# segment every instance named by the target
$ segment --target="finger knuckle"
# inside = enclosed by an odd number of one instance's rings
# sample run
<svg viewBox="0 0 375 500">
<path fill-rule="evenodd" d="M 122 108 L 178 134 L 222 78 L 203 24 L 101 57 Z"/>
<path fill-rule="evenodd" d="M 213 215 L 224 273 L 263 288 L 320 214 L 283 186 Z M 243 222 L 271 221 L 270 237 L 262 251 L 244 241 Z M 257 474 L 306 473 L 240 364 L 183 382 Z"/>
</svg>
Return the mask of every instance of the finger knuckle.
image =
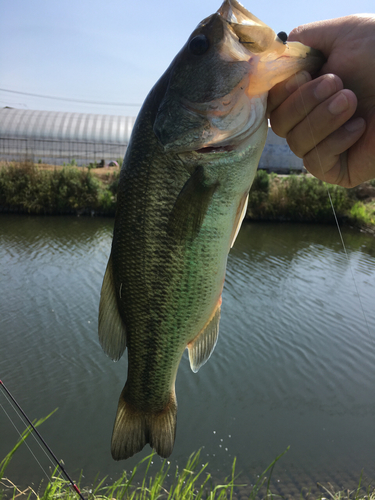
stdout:
<svg viewBox="0 0 375 500">
<path fill-rule="evenodd" d="M 270 116 L 270 121 L 271 127 L 274 133 L 280 137 L 285 138 L 286 136 L 287 131 L 285 131 L 283 121 L 281 120 L 276 112 L 272 112 Z"/>
<path fill-rule="evenodd" d="M 286 137 L 287 143 L 292 152 L 298 157 L 301 158 L 304 156 L 304 152 L 302 151 L 300 146 L 300 142 L 296 136 L 296 134 L 292 131 L 287 134 Z"/>
</svg>

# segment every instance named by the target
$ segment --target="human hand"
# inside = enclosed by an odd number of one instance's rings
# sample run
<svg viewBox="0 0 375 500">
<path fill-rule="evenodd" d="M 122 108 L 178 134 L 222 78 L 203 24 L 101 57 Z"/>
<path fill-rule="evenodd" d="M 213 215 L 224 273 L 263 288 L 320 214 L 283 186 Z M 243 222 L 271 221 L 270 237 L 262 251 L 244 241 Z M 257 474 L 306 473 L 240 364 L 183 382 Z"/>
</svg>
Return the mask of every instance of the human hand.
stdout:
<svg viewBox="0 0 375 500">
<path fill-rule="evenodd" d="M 277 85 L 270 91 L 268 103 L 271 125 L 276 134 L 287 138 L 288 143 L 294 153 L 303 159 L 306 167 L 313 175 L 325 181 L 347 187 L 353 187 L 367 180 L 375 178 L 375 56 L 373 48 L 375 44 L 375 15 L 356 15 L 305 25 L 294 29 L 287 40 L 296 40 L 320 50 L 327 59 L 320 72 L 320 76 L 313 80 L 308 73 L 303 72 Z"/>
</svg>

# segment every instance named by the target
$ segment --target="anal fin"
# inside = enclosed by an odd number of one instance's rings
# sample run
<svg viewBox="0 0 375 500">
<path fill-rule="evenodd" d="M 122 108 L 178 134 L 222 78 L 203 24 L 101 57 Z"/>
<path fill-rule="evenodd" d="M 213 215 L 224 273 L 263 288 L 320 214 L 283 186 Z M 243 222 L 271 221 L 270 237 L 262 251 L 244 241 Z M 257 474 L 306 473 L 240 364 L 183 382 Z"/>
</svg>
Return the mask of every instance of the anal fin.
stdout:
<svg viewBox="0 0 375 500">
<path fill-rule="evenodd" d="M 197 373 L 201 366 L 207 362 L 215 347 L 217 342 L 219 331 L 219 324 L 221 308 L 221 296 L 209 320 L 205 326 L 192 342 L 188 344 L 190 366 L 193 372 Z"/>
<path fill-rule="evenodd" d="M 104 352 L 116 362 L 121 357 L 126 347 L 126 330 L 118 309 L 115 286 L 113 278 L 112 261 L 110 256 L 107 266 L 102 285 L 99 308 L 99 340 Z"/>
</svg>

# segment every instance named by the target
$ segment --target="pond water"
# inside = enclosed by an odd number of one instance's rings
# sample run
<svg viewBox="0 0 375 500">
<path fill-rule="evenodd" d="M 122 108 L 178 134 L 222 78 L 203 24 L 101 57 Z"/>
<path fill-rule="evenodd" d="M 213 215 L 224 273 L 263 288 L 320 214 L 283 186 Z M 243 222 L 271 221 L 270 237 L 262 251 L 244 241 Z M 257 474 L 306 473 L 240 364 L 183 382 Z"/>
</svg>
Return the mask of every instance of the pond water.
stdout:
<svg viewBox="0 0 375 500">
<path fill-rule="evenodd" d="M 175 447 L 170 459 L 171 467 L 185 465 L 189 455 L 201 448 L 201 463 L 209 463 L 208 470 L 218 482 L 230 474 L 233 458 L 237 457 L 236 471 L 242 471 L 241 480 L 250 483 L 281 453 L 291 447 L 274 468 L 272 487 L 275 493 L 295 495 L 303 488 L 314 490 L 316 483 L 329 481 L 338 487 L 355 487 L 362 470 L 367 479 L 375 480 L 375 238 L 349 229 L 342 230 L 349 257 L 344 252 L 336 227 L 294 224 L 248 223 L 243 226 L 229 257 L 218 344 L 208 363 L 196 374 L 192 373 L 186 355 L 182 360 L 177 379 L 178 419 Z M 31 419 L 44 417 L 57 407 L 57 412 L 40 427 L 40 432 L 74 479 L 83 471 L 83 484 L 89 484 L 97 476 L 116 479 L 124 469 L 129 470 L 151 450 L 148 446 L 141 453 L 125 462 L 113 462 L 110 453 L 110 439 L 119 396 L 126 378 L 126 357 L 115 364 L 102 352 L 97 339 L 97 312 L 101 283 L 110 249 L 113 220 L 102 218 L 36 217 L 0 214 L 0 378 L 17 399 Z M 26 447 L 22 446 L 13 458 L 6 475 L 19 485 L 38 484 L 45 474 Z M 0 391 L 0 461 L 14 445 L 18 436 L 12 422 L 22 431 L 24 426 Z M 50 462 L 30 437 L 29 447 L 47 473 Z M 162 461 L 155 457 L 153 466 L 156 470 Z"/>
</svg>

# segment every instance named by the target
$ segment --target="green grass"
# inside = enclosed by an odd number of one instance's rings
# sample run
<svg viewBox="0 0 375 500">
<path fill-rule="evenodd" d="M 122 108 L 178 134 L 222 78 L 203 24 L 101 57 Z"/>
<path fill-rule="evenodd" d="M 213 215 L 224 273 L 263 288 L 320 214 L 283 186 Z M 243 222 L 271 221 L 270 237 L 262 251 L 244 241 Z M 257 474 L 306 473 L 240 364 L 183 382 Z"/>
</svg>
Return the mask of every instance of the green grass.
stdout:
<svg viewBox="0 0 375 500">
<path fill-rule="evenodd" d="M 251 219 L 283 220 L 313 222 L 334 222 L 334 217 L 328 194 L 329 190 L 336 212 L 340 218 L 345 216 L 353 203 L 348 191 L 338 186 L 330 186 L 312 177 L 292 175 L 282 177 L 270 175 L 263 171 L 258 171 L 254 184 L 250 192 L 248 214 Z M 258 188 L 260 183 L 263 189 Z"/>
<path fill-rule="evenodd" d="M 358 484 L 357 488 L 353 490 L 335 491 L 332 485 L 324 486 L 318 483 L 318 485 L 323 491 L 318 500 L 324 500 L 322 499 L 330 500 L 328 499 L 337 500 L 375 500 L 375 489 L 370 486 L 365 489 L 361 486 L 362 477 L 361 477 Z"/>
<path fill-rule="evenodd" d="M 119 171 L 103 173 L 101 180 L 90 170 L 72 165 L 50 170 L 41 168 L 31 162 L 26 161 L 21 163 L 11 163 L 0 165 L 0 209 L 4 211 L 15 211 L 33 214 L 93 214 L 114 215 L 115 211 L 119 176 Z M 261 169 L 257 174 L 250 192 L 247 218 L 252 220 L 290 221 L 324 223 L 334 223 L 335 220 L 328 193 L 332 200 L 335 212 L 339 221 L 363 228 L 375 228 L 375 180 L 360 186 L 362 190 L 373 195 L 364 199 L 360 189 L 349 190 L 338 186 L 329 185 L 311 176 L 299 175 L 279 176 L 275 174 L 269 175 Z"/>
<path fill-rule="evenodd" d="M 354 224 L 363 224 L 367 226 L 375 226 L 375 202 L 365 203 L 361 201 L 358 201 L 351 207 L 350 212 L 350 218 Z"/>
<path fill-rule="evenodd" d="M 250 192 L 247 217 L 251 220 L 267 220 L 324 223 L 334 223 L 335 219 L 331 204 L 330 197 L 336 214 L 340 222 L 344 222 L 361 227 L 375 227 L 375 203 L 370 199 L 366 202 L 357 199 L 357 189 L 349 190 L 342 187 L 325 183 L 311 176 L 301 175 L 278 176 L 274 174 L 268 175 L 265 171 L 259 170 L 257 174 Z M 367 185 L 372 186 L 372 180 Z"/>
<path fill-rule="evenodd" d="M 149 473 L 150 465 L 155 457 L 154 453 L 140 461 L 129 475 L 125 470 L 121 477 L 110 485 L 106 484 L 107 477 L 90 487 L 82 487 L 79 480 L 77 485 L 84 497 L 88 500 L 100 499 L 149 500 L 165 499 L 198 500 L 204 499 L 219 500 L 233 499 L 234 488 L 240 486 L 236 484 L 235 469 L 236 460 L 234 460 L 230 476 L 221 485 L 213 485 L 211 476 L 207 471 L 207 463 L 200 467 L 200 452 L 190 456 L 185 467 L 181 471 L 177 468 L 172 480 L 166 480 L 171 466 L 165 459 L 157 473 L 153 477 Z M 10 498 L 14 499 L 21 495 L 26 498 L 34 498 L 41 500 L 63 499 L 67 500 L 80 498 L 72 489 L 70 482 L 65 479 L 61 475 L 57 467 L 52 475 L 51 479 L 43 489 L 43 483 L 37 491 L 30 487 L 22 490 L 9 480 L 0 475 L 0 484 L 3 488 L 0 498 Z M 8 464 L 14 453 L 30 432 L 27 430 L 10 454 L 4 459 L 4 463 Z M 147 469 L 143 473 L 143 478 L 138 486 L 134 485 L 138 470 L 144 463 Z M 265 475 L 270 468 L 268 468 L 259 478 L 253 492 L 257 493 L 266 480 Z M 275 465 L 277 458 L 270 467 Z M 3 489 L 7 490 L 6 497 Z"/>
<path fill-rule="evenodd" d="M 236 459 L 234 459 L 231 472 L 222 484 L 215 484 L 211 475 L 208 471 L 208 463 L 201 465 L 200 451 L 189 456 L 186 466 L 181 469 L 176 467 L 173 479 L 167 479 L 170 471 L 170 462 L 164 460 L 154 476 L 150 476 L 150 467 L 156 455 L 153 453 L 139 462 L 130 473 L 124 471 L 120 478 L 111 484 L 107 484 L 107 478 L 97 481 L 90 487 L 80 485 L 81 479 L 77 482 L 77 486 L 86 500 L 92 500 L 156 500 L 160 499 L 171 500 L 234 500 L 234 490 L 240 488 L 235 473 Z M 36 492 L 31 486 L 22 490 L 9 479 L 4 477 L 5 471 L 15 453 L 32 431 L 29 426 L 22 434 L 14 447 L 0 463 L 0 500 L 23 498 L 42 500 L 51 500 L 62 499 L 67 500 L 80 498 L 73 489 L 71 483 L 64 478 L 58 466 L 53 472 L 50 479 L 46 485 L 41 484 Z M 274 460 L 270 466 L 260 475 L 248 499 L 255 500 L 259 495 L 260 491 L 266 487 L 264 498 L 271 498 L 270 481 L 273 469 L 278 460 L 285 454 L 287 450 Z M 41 425 L 52 413 L 46 417 L 34 423 L 35 427 Z M 141 480 L 139 480 L 139 469 L 141 469 Z"/>
<path fill-rule="evenodd" d="M 284 498 L 272 493 L 270 485 L 273 469 L 277 463 L 288 450 L 288 448 L 272 462 L 260 476 L 249 494 L 245 496 L 240 490 L 247 485 L 238 483 L 235 471 L 236 459 L 234 459 L 231 472 L 222 484 L 215 484 L 211 475 L 208 471 L 208 463 L 201 465 L 200 452 L 190 455 L 185 467 L 180 470 L 177 467 L 172 479 L 167 479 L 170 471 L 170 463 L 164 460 L 159 469 L 152 477 L 150 473 L 150 467 L 155 457 L 154 453 L 145 458 L 129 473 L 124 471 L 120 478 L 108 485 L 108 478 L 95 481 L 93 485 L 87 486 L 81 484 L 82 477 L 77 481 L 77 485 L 86 500 L 217 500 L 231 500 L 247 498 L 250 500 L 263 499 L 267 500 Z M 32 432 L 28 427 L 21 436 L 17 443 L 0 464 L 0 500 L 28 499 L 33 500 L 76 500 L 80 498 L 72 488 L 70 482 L 63 478 L 57 466 L 46 485 L 42 482 L 37 489 L 30 487 L 21 489 L 10 480 L 4 477 L 5 470 L 16 451 Z M 364 489 L 361 485 L 361 477 L 356 490 L 336 491 L 330 486 L 319 485 L 323 493 L 316 496 L 301 493 L 299 498 L 305 498 L 317 500 L 329 499 L 336 500 L 375 500 L 375 489 L 371 487 Z M 51 415 L 33 424 L 37 427 Z"/>
<path fill-rule="evenodd" d="M 115 212 L 116 197 L 115 195 L 117 178 L 109 185 L 102 182 L 91 173 L 90 169 L 79 168 L 72 166 L 66 166 L 61 169 L 45 170 L 39 168 L 31 162 L 26 162 L 15 164 L 11 163 L 0 168 L 0 205 L 3 209 L 16 210 L 32 214 L 55 214 L 78 213 L 96 211 L 111 215 Z"/>
</svg>

